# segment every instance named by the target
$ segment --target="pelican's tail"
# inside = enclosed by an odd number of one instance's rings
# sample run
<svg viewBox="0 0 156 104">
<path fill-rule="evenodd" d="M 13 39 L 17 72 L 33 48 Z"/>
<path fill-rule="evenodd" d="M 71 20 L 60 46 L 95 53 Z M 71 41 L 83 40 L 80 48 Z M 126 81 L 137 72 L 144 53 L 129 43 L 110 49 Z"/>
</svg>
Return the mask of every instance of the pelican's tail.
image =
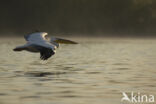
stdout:
<svg viewBox="0 0 156 104">
<path fill-rule="evenodd" d="M 21 47 L 17 47 L 12 50 L 17 51 L 21 51 L 26 49 Z"/>
<path fill-rule="evenodd" d="M 17 47 L 13 49 L 15 51 L 19 51 L 26 50 L 27 46 L 27 43 L 26 45 L 20 46 Z"/>
</svg>

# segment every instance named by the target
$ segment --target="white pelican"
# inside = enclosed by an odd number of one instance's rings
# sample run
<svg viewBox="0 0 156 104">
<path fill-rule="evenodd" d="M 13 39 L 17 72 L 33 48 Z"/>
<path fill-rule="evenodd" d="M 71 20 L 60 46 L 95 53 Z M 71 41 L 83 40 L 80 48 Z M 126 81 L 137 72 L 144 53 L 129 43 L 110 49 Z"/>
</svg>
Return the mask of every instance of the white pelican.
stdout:
<svg viewBox="0 0 156 104">
<path fill-rule="evenodd" d="M 56 48 L 60 47 L 59 46 L 59 43 L 66 44 L 76 44 L 78 43 L 69 40 L 57 38 L 52 37 L 49 41 L 48 38 L 44 37 L 49 33 L 43 32 L 34 32 L 36 33 L 32 33 L 24 36 L 24 37 L 27 42 L 25 45 L 19 46 L 12 50 L 16 51 L 20 51 L 25 50 L 31 52 L 40 52 L 40 56 L 41 60 L 46 60 L 51 57 L 51 56 L 55 54 L 56 50 Z"/>
</svg>

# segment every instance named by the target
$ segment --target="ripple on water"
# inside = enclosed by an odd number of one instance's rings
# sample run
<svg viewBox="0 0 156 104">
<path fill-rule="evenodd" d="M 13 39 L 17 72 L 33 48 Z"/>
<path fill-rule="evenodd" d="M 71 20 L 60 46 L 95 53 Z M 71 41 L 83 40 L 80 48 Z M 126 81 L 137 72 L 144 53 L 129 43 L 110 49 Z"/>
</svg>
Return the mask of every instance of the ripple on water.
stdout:
<svg viewBox="0 0 156 104">
<path fill-rule="evenodd" d="M 103 103 L 112 104 L 120 104 L 121 96 L 121 91 L 137 91 L 137 90 L 151 94 L 153 93 L 156 94 L 155 90 L 156 84 L 156 78 L 155 74 L 156 62 L 156 50 L 155 46 L 156 42 L 155 40 L 134 40 L 132 39 L 123 41 L 123 40 L 106 39 L 102 38 L 100 42 L 94 38 L 93 41 L 88 40 L 82 44 L 74 46 L 72 45 L 65 45 L 57 50 L 57 53 L 53 57 L 46 61 L 39 60 L 39 54 L 32 53 L 26 52 L 18 52 L 18 53 L 11 51 L 13 47 L 15 47 L 25 42 L 23 38 L 21 39 L 15 39 L 14 43 L 10 45 L 10 41 L 1 41 L 0 48 L 1 48 L 0 52 L 1 56 L 0 65 L 0 101 L 3 104 L 13 104 L 8 102 L 16 101 L 14 104 L 21 104 L 21 100 L 23 104 L 50 104 L 54 103 L 59 104 L 105 104 Z"/>
<path fill-rule="evenodd" d="M 25 96 L 19 98 L 21 99 L 37 99 L 42 97 L 35 95 L 33 96 Z"/>
<path fill-rule="evenodd" d="M 130 70 L 130 68 L 122 67 L 118 68 L 115 69 L 119 70 Z"/>
<path fill-rule="evenodd" d="M 52 75 L 57 75 L 66 74 L 66 72 L 46 72 L 36 71 L 32 71 L 30 72 L 26 72 L 25 75 L 31 77 L 44 77 Z"/>
</svg>

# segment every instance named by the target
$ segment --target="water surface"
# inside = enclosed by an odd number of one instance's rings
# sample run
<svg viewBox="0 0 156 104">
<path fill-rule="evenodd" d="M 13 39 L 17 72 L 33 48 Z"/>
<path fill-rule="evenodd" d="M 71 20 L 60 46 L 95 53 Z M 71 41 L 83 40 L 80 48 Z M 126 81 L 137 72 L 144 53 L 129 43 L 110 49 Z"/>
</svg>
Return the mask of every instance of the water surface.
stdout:
<svg viewBox="0 0 156 104">
<path fill-rule="evenodd" d="M 11 39 L 1 38 L 0 45 L 0 55 L 1 53 L 0 62 L 0 104 L 121 104 L 122 92 L 140 92 L 144 94 L 152 94 L 156 95 L 156 39 L 108 39 L 104 38 L 98 39 L 88 39 L 90 38 L 82 39 L 73 38 L 81 44 L 75 45 L 63 45 L 58 49 L 56 54 L 51 58 L 47 61 L 41 61 L 39 58 L 39 54 L 30 53 L 25 51 L 21 52 L 15 52 L 11 50 L 18 45 L 24 44 L 25 40 L 22 38 L 15 38 Z"/>
</svg>

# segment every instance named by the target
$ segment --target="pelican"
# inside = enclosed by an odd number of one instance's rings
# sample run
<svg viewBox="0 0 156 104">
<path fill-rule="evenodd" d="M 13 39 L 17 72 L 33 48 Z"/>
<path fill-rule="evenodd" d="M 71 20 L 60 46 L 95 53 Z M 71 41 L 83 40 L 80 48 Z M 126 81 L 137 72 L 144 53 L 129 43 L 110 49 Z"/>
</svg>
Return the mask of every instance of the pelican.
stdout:
<svg viewBox="0 0 156 104">
<path fill-rule="evenodd" d="M 40 59 L 42 60 L 46 60 L 56 53 L 56 50 L 59 46 L 59 44 L 77 44 L 76 42 L 64 39 L 59 38 L 51 37 L 51 39 L 47 39 L 49 38 L 45 37 L 49 34 L 45 32 L 34 32 L 36 33 L 32 33 L 30 34 L 24 35 L 24 37 L 27 42 L 27 43 L 21 46 L 18 46 L 12 50 L 17 51 L 21 51 L 25 50 L 31 52 L 40 52 Z"/>
</svg>

